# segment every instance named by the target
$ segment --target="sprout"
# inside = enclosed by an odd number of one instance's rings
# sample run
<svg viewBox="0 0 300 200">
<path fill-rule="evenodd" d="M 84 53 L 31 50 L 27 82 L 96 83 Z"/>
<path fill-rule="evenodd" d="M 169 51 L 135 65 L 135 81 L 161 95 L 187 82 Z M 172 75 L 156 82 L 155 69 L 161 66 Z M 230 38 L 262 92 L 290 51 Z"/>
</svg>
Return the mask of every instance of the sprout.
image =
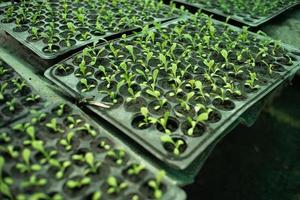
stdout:
<svg viewBox="0 0 300 200">
<path fill-rule="evenodd" d="M 65 131 L 63 130 L 62 130 L 60 126 L 57 122 L 57 119 L 56 118 L 52 118 L 50 122 L 46 123 L 46 127 L 53 131 L 55 133 L 61 133 Z"/>
<path fill-rule="evenodd" d="M 74 132 L 70 131 L 72 132 L 68 132 L 67 135 L 67 137 L 60 140 L 59 143 L 64 146 L 66 151 L 70 151 L 72 148 L 72 140 L 74 136 Z"/>
<path fill-rule="evenodd" d="M 38 171 L 41 170 L 41 166 L 37 164 L 35 164 L 31 165 L 30 161 L 31 153 L 30 149 L 26 148 L 24 150 L 23 148 L 22 154 L 22 158 L 24 162 L 25 163 L 18 163 L 16 164 L 16 168 L 22 173 L 34 171 Z"/>
<path fill-rule="evenodd" d="M 162 190 L 161 192 L 161 187 L 162 181 L 165 176 L 165 172 L 163 171 L 159 171 L 156 176 L 155 180 L 151 180 L 148 182 L 148 186 L 154 190 L 154 195 L 155 199 L 160 199 L 163 195 Z"/>
<path fill-rule="evenodd" d="M 246 86 L 248 86 L 252 89 L 259 89 L 260 87 L 260 86 L 255 84 L 255 81 L 258 80 L 258 79 L 255 72 L 250 72 L 249 70 L 250 79 L 246 80 L 245 85 Z"/>
<path fill-rule="evenodd" d="M 66 184 L 67 187 L 74 190 L 74 189 L 83 187 L 89 185 L 91 182 L 91 178 L 87 177 L 84 177 L 80 179 L 76 181 L 77 180 L 68 180 Z"/>
<path fill-rule="evenodd" d="M 124 182 L 121 182 L 117 180 L 114 176 L 109 176 L 107 179 L 106 183 L 107 183 L 109 187 L 108 188 L 107 193 L 110 194 L 117 194 L 124 190 L 128 187 L 128 183 Z"/>
</svg>

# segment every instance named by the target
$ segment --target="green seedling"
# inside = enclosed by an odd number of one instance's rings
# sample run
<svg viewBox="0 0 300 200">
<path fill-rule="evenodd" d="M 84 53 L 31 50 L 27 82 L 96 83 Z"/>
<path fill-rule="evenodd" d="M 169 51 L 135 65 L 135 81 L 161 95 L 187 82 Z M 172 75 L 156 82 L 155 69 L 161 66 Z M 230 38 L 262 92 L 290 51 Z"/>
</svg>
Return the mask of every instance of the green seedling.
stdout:
<svg viewBox="0 0 300 200">
<path fill-rule="evenodd" d="M 80 119 L 76 119 L 76 118 L 72 116 L 68 116 L 67 118 L 68 126 L 71 130 L 72 129 L 75 127 L 79 126 L 83 121 L 83 120 L 79 118 Z"/>
<path fill-rule="evenodd" d="M 58 160 L 54 159 L 50 159 L 49 161 L 49 165 L 57 169 L 58 169 L 58 170 L 55 175 L 56 178 L 58 179 L 62 179 L 64 176 L 66 170 L 70 167 L 71 167 L 72 163 L 69 161 L 68 160 L 66 161 L 59 162 Z"/>
<path fill-rule="evenodd" d="M 17 104 L 17 100 L 15 98 L 11 99 L 11 100 L 6 102 L 6 106 L 7 106 L 10 112 L 14 112 L 16 109 Z"/>
<path fill-rule="evenodd" d="M 12 82 L 16 88 L 16 89 L 13 90 L 13 93 L 16 93 L 21 91 L 25 88 L 28 87 L 28 86 L 25 80 L 19 79 L 16 79 L 12 80 Z"/>
<path fill-rule="evenodd" d="M 31 150 L 27 148 L 25 148 L 24 150 L 23 148 L 22 154 L 22 158 L 24 162 L 22 163 L 18 163 L 16 164 L 16 168 L 22 173 L 32 172 L 33 171 L 39 171 L 41 170 L 41 166 L 37 164 L 31 164 L 30 158 L 31 156 Z"/>
<path fill-rule="evenodd" d="M 90 184 L 91 182 L 91 178 L 87 177 L 84 177 L 78 180 L 68 180 L 66 184 L 66 185 L 68 188 L 73 190 L 81 188 Z"/>
<path fill-rule="evenodd" d="M 66 138 L 62 138 L 59 142 L 63 147 L 64 145 L 64 147 L 66 151 L 70 151 L 72 148 L 72 143 L 74 135 L 74 132 L 70 131 L 69 133 L 68 131 Z"/>
<path fill-rule="evenodd" d="M 55 112 L 55 114 L 59 117 L 63 116 L 64 112 L 65 114 L 66 104 L 60 104 Z"/>
<path fill-rule="evenodd" d="M 109 176 L 106 181 L 106 182 L 108 185 L 109 186 L 107 192 L 109 194 L 117 194 L 123 191 L 124 190 L 128 187 L 128 183 L 124 182 L 121 182 L 117 180 L 118 179 L 113 176 Z"/>
<path fill-rule="evenodd" d="M 36 138 L 36 131 L 34 126 L 28 124 L 28 125 L 25 129 L 26 134 L 30 137 L 30 140 L 26 140 L 22 143 L 25 145 L 31 145 L 34 140 L 35 142 Z"/>
<path fill-rule="evenodd" d="M 1 66 L 0 69 L 0 75 L 3 76 L 8 72 L 9 72 L 9 69 L 4 68 L 6 67 Z"/>
<path fill-rule="evenodd" d="M 43 157 L 40 161 L 41 164 L 43 164 L 50 160 L 51 159 L 58 154 L 58 151 L 56 150 L 51 150 L 50 152 L 46 151 L 45 147 L 44 146 L 44 142 L 40 140 L 34 140 L 36 141 L 32 141 L 31 144 L 32 148 L 35 149 L 35 150 L 43 155 Z"/>
<path fill-rule="evenodd" d="M 126 154 L 125 150 L 121 149 L 117 150 L 111 150 L 107 152 L 107 156 L 111 157 L 117 165 L 121 165 L 124 164 L 124 161 Z"/>
<path fill-rule="evenodd" d="M 150 117 L 150 119 L 149 117 L 150 123 L 154 124 L 158 124 L 157 123 L 161 125 L 163 128 L 165 133 L 167 134 L 171 134 L 171 130 L 168 129 L 167 124 L 168 126 L 168 121 L 170 116 L 170 112 L 165 112 L 163 117 L 158 119 L 156 118 Z"/>
<path fill-rule="evenodd" d="M 232 94 L 235 94 L 239 96 L 242 95 L 241 91 L 237 89 L 236 88 L 236 87 L 233 82 L 229 83 L 227 82 L 224 87 L 226 90 L 227 91 Z"/>
<path fill-rule="evenodd" d="M 169 63 L 167 60 L 167 59 L 165 55 L 160 53 L 159 56 L 160 64 L 166 72 L 168 71 L 168 67 Z"/>
<path fill-rule="evenodd" d="M 125 47 L 131 55 L 132 58 L 135 63 L 136 61 L 136 57 L 134 53 L 134 49 L 132 45 L 126 45 Z"/>
<path fill-rule="evenodd" d="M 225 102 L 225 101 L 230 99 L 227 97 L 226 96 L 226 92 L 224 91 L 227 91 L 222 88 L 220 88 L 220 92 L 222 92 L 218 95 L 216 95 L 215 99 L 219 99 L 223 102 Z"/>
<path fill-rule="evenodd" d="M 140 122 L 138 125 L 139 128 L 145 126 L 145 125 L 147 126 L 150 122 L 150 115 L 148 110 L 147 107 L 141 107 L 140 110 L 141 115 L 142 113 L 143 118 L 143 122 Z"/>
<path fill-rule="evenodd" d="M 140 164 L 133 164 L 127 171 L 128 174 L 131 175 L 139 175 L 144 169 L 145 171 L 145 166 Z"/>
<path fill-rule="evenodd" d="M 194 120 L 193 118 L 189 117 L 188 118 L 188 123 L 189 123 L 191 127 L 189 128 L 187 133 L 189 136 L 193 136 L 194 134 L 195 129 L 197 124 L 200 123 L 204 123 L 208 120 L 209 116 L 209 113 L 213 110 L 209 108 L 210 109 L 208 109 L 204 112 L 198 115 L 196 119 Z"/>
<path fill-rule="evenodd" d="M 27 97 L 26 96 L 26 101 L 32 103 L 39 101 L 41 98 L 41 96 L 40 95 L 32 94 L 30 95 Z"/>
<path fill-rule="evenodd" d="M 25 180 L 21 182 L 21 187 L 24 188 L 39 187 L 45 186 L 47 183 L 47 179 L 45 178 L 37 178 L 37 176 L 35 175 L 33 175 L 29 177 L 29 180 Z"/>
<path fill-rule="evenodd" d="M 159 171 L 156 176 L 155 180 L 152 180 L 148 181 L 148 186 L 154 190 L 154 195 L 155 199 L 161 199 L 161 198 L 163 195 L 161 188 L 161 186 L 163 179 L 165 176 L 166 175 L 164 171 Z"/>
<path fill-rule="evenodd" d="M 76 130 L 81 131 L 82 131 L 93 137 L 96 137 L 98 133 L 97 132 L 93 126 L 87 123 L 84 123 L 84 124 Z"/>
<path fill-rule="evenodd" d="M 72 22 L 68 22 L 67 25 L 69 31 L 72 36 L 76 35 L 76 30 L 75 26 Z"/>
<path fill-rule="evenodd" d="M 7 132 L 0 132 L 0 142 L 3 143 L 9 143 L 11 141 L 11 137 L 9 136 Z"/>
<path fill-rule="evenodd" d="M 84 92 L 82 93 L 90 91 L 96 87 L 96 85 L 94 84 L 89 84 L 87 79 L 86 78 L 82 78 L 81 80 L 80 78 L 80 83 L 84 86 L 82 90 L 81 88 L 81 92 Z"/>
<path fill-rule="evenodd" d="M 116 49 L 113 44 L 114 43 L 110 43 L 109 46 L 110 50 L 113 54 L 115 58 L 117 58 L 119 53 L 120 49 Z"/>
<path fill-rule="evenodd" d="M 209 72 L 213 72 L 215 64 L 215 61 L 213 60 L 206 60 L 206 58 L 203 62 L 208 68 L 208 72 L 211 73 Z"/>
<path fill-rule="evenodd" d="M 10 190 L 10 187 L 9 187 L 13 182 L 13 180 L 12 179 L 3 177 L 3 170 L 5 165 L 5 161 L 4 157 L 0 156 L 0 193 L 6 197 L 12 200 L 13 198 L 13 196 Z"/>
<path fill-rule="evenodd" d="M 162 135 L 160 138 L 160 140 L 164 143 L 168 143 L 172 144 L 174 148 L 172 153 L 174 154 L 172 155 L 179 156 L 181 154 L 180 150 L 181 146 L 183 146 L 186 144 L 183 142 L 184 141 L 180 139 L 176 141 L 169 135 Z"/>
<path fill-rule="evenodd" d="M 79 69 L 80 73 L 76 73 L 75 75 L 77 76 L 81 76 L 86 77 L 92 75 L 92 72 L 90 71 L 88 71 L 88 69 L 86 65 L 86 60 L 85 62 L 84 56 L 80 64 L 79 65 Z"/>
<path fill-rule="evenodd" d="M 254 72 L 250 72 L 249 70 L 249 73 L 250 79 L 246 80 L 245 85 L 245 86 L 249 86 L 252 90 L 257 89 L 261 88 L 260 87 L 260 86 L 254 83 L 258 80 L 256 73 Z"/>
<path fill-rule="evenodd" d="M 195 92 L 191 92 L 187 93 L 187 94 L 185 99 L 179 99 L 180 103 L 180 106 L 186 110 L 186 111 L 190 111 L 191 108 L 190 107 L 189 103 L 191 99 L 195 96 Z M 182 116 L 180 113 L 176 113 L 178 114 Z"/>
<path fill-rule="evenodd" d="M 111 145 L 104 140 L 101 140 L 99 144 L 98 145 L 99 147 L 106 150 L 107 151 L 111 149 Z"/>
<path fill-rule="evenodd" d="M 39 39 L 40 35 L 37 28 L 36 27 L 32 27 L 31 32 L 32 38 L 36 40 Z"/>
<path fill-rule="evenodd" d="M 135 92 L 132 88 L 128 88 L 128 92 L 130 95 L 131 96 L 126 99 L 126 102 L 135 102 L 137 98 L 141 96 L 141 91 L 139 91 Z"/>
<path fill-rule="evenodd" d="M 201 81 L 196 81 L 194 82 L 195 86 L 196 91 L 197 89 L 198 94 L 200 94 L 201 98 L 207 99 L 205 98 L 210 98 L 210 95 L 209 94 L 204 92 L 203 87 L 203 85 Z"/>
<path fill-rule="evenodd" d="M 50 122 L 46 123 L 46 127 L 50 129 L 52 132 L 57 133 L 62 133 L 64 132 L 63 128 L 62 130 L 60 126 L 57 122 L 57 119 L 56 118 L 52 118 Z"/>
<path fill-rule="evenodd" d="M 1 84 L 0 87 L 0 101 L 3 100 L 4 100 L 4 94 L 6 87 L 7 89 L 8 83 L 4 82 L 6 83 Z"/>
<path fill-rule="evenodd" d="M 2 152 L 3 152 L 7 153 L 10 157 L 14 159 L 18 157 L 19 155 L 19 153 L 16 149 L 15 151 L 15 147 L 12 145 L 8 145 L 6 146 L 0 146 L 1 153 Z"/>
<path fill-rule="evenodd" d="M 95 161 L 95 159 L 93 153 L 89 152 L 85 154 L 85 162 L 88 166 L 88 170 L 87 168 L 84 173 L 86 174 L 90 174 L 91 173 L 96 174 L 98 170 L 101 165 L 101 162 L 99 162 Z"/>
</svg>

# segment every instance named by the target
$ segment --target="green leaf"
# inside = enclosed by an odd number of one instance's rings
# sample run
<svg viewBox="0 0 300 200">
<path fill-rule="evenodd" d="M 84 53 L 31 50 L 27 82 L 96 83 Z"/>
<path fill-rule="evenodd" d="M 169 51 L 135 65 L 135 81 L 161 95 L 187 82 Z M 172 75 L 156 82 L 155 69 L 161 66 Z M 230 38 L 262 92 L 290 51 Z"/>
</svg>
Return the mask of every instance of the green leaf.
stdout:
<svg viewBox="0 0 300 200">
<path fill-rule="evenodd" d="M 147 107 L 141 107 L 140 110 L 141 113 L 144 117 L 148 116 L 149 111 L 148 111 Z"/>
<path fill-rule="evenodd" d="M 77 181 L 71 180 L 70 179 L 67 183 L 67 187 L 71 188 L 72 189 L 78 186 L 78 185 Z"/>
<path fill-rule="evenodd" d="M 94 193 L 92 197 L 92 200 L 100 200 L 102 195 L 100 191 L 98 191 Z"/>
<path fill-rule="evenodd" d="M 62 167 L 61 166 L 60 162 L 59 161 L 54 159 L 50 159 L 49 162 L 49 164 L 58 168 Z"/>
<path fill-rule="evenodd" d="M 27 148 L 25 148 L 22 152 L 22 156 L 25 163 L 27 164 L 31 163 L 30 162 L 31 151 Z"/>
<path fill-rule="evenodd" d="M 155 191 L 154 195 L 156 199 L 160 199 L 162 196 L 162 191 L 160 190 L 155 190 Z"/>
<path fill-rule="evenodd" d="M 153 57 L 153 52 L 147 52 L 146 60 L 148 64 L 149 60 Z"/>
<path fill-rule="evenodd" d="M 4 157 L 0 156 L 0 175 L 2 172 L 2 170 L 4 166 L 5 162 L 5 161 Z M 1 178 L 1 177 L 0 176 L 0 178 Z"/>
<path fill-rule="evenodd" d="M 107 182 L 110 186 L 114 186 L 114 187 L 118 186 L 117 179 L 115 177 L 111 176 L 109 178 L 108 176 Z"/>
<path fill-rule="evenodd" d="M 228 52 L 224 49 L 222 49 L 221 52 L 221 54 L 226 61 L 227 61 L 228 57 Z"/>
<path fill-rule="evenodd" d="M 172 143 L 173 145 L 173 140 L 169 135 L 165 134 L 161 136 L 160 139 L 163 143 Z"/>
<path fill-rule="evenodd" d="M 156 81 L 158 76 L 159 70 L 157 69 L 156 68 L 153 72 L 152 76 L 154 81 Z"/>
<path fill-rule="evenodd" d="M 82 186 L 83 185 L 86 185 L 90 184 L 91 180 L 92 179 L 88 177 L 84 177 L 81 181 Z"/>
<path fill-rule="evenodd" d="M 31 144 L 34 149 L 40 152 L 45 152 L 44 145 L 43 146 L 43 141 L 39 140 L 37 141 L 32 141 L 32 143 Z"/>
<path fill-rule="evenodd" d="M 33 164 L 31 167 L 31 168 L 33 171 L 37 171 L 41 170 L 41 166 L 37 164 Z"/>
<path fill-rule="evenodd" d="M 85 154 L 85 159 L 88 165 L 92 167 L 94 164 L 94 157 L 92 153 L 90 152 L 89 152 Z"/>
<path fill-rule="evenodd" d="M 12 196 L 10 189 L 7 184 L 3 183 L 5 182 L 0 181 L 0 192 L 11 199 L 13 199 Z"/>
<path fill-rule="evenodd" d="M 74 135 L 74 132 L 69 132 L 67 135 L 67 141 L 71 142 Z"/>
<path fill-rule="evenodd" d="M 202 114 L 198 115 L 197 120 L 197 122 L 203 122 L 207 120 L 209 115 L 210 114 L 206 112 L 204 113 L 200 113 Z"/>
<path fill-rule="evenodd" d="M 156 189 L 157 185 L 155 181 L 154 180 L 150 180 L 148 183 L 148 184 L 151 188 Z"/>
</svg>

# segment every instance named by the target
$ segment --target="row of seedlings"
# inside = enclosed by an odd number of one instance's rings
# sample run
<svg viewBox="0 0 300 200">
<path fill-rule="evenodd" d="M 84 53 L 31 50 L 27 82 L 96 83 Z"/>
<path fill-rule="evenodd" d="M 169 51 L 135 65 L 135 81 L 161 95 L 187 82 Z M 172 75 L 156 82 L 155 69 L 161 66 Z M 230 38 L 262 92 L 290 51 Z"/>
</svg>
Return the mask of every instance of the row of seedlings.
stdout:
<svg viewBox="0 0 300 200">
<path fill-rule="evenodd" d="M 175 0 L 176 3 L 180 3 L 205 10 L 210 12 L 216 14 L 226 17 L 230 16 L 230 18 L 250 26 L 256 26 L 260 25 L 273 18 L 292 7 L 297 5 L 300 3 L 299 0 L 274 0 L 270 1 L 266 0 Z"/>
<path fill-rule="evenodd" d="M 93 42 L 126 32 L 142 27 L 147 24 L 151 24 L 155 22 L 160 22 L 177 17 L 183 12 L 172 5 L 170 7 L 162 3 L 162 1 L 142 0 L 131 1 L 121 0 L 105 1 L 107 0 L 58 0 L 60 1 L 48 0 L 43 1 L 37 0 L 32 1 L 21 1 L 21 3 L 13 5 L 0 9 L 0 24 L 3 29 L 32 50 L 41 57 L 45 59 L 52 59 L 66 52 L 80 47 Z"/>
<path fill-rule="evenodd" d="M 35 92 L 31 85 L 29 85 L 27 81 L 22 78 L 13 68 L 0 58 L 0 127 L 21 117 L 27 114 L 32 110 L 41 108 L 43 106 L 44 102 L 40 95 Z"/>
<path fill-rule="evenodd" d="M 166 178 L 164 171 L 153 170 L 153 168 L 134 154 L 131 150 L 127 149 L 106 130 L 97 125 L 78 111 L 74 109 L 69 105 L 65 103 L 53 106 L 22 119 L 7 127 L 0 129 L 0 198 L 21 200 L 30 199 L 52 199 L 56 200 L 69 199 L 83 200 L 118 199 L 138 200 L 143 199 L 166 199 L 164 200 L 176 199 L 181 200 L 185 198 L 184 193 Z"/>
</svg>

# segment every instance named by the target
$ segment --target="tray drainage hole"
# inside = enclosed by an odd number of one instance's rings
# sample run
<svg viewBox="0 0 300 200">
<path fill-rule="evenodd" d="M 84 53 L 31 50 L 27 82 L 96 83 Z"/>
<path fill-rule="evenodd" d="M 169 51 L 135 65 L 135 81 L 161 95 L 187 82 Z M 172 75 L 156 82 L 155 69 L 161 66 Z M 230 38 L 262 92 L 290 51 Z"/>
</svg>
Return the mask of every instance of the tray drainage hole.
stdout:
<svg viewBox="0 0 300 200">
<path fill-rule="evenodd" d="M 229 111 L 234 109 L 235 107 L 235 105 L 233 101 L 229 100 L 214 99 L 212 103 L 215 107 L 221 110 Z"/>
<path fill-rule="evenodd" d="M 142 115 L 138 115 L 140 114 L 136 115 L 133 119 L 131 124 L 132 126 L 133 127 L 137 129 L 140 129 L 141 130 L 149 128 L 151 126 L 151 122 L 150 124 L 149 119 L 145 120 L 145 117 Z"/>
<path fill-rule="evenodd" d="M 182 123 L 181 128 L 182 132 L 186 135 L 190 137 L 199 137 L 203 135 L 207 129 L 205 124 L 198 122 L 197 124 L 195 121 L 195 123 L 188 121 L 186 121 Z"/>
<path fill-rule="evenodd" d="M 215 123 L 219 122 L 222 118 L 222 116 L 221 112 L 220 112 L 216 110 L 212 110 L 209 114 L 208 118 L 208 122 L 211 123 Z"/>
<path fill-rule="evenodd" d="M 175 157 L 180 156 L 180 154 L 184 153 L 187 148 L 187 145 L 186 140 L 179 136 L 172 136 L 168 134 L 165 134 L 161 136 L 160 139 L 165 150 L 170 153 Z"/>
<path fill-rule="evenodd" d="M 53 54 L 59 51 L 60 49 L 60 47 L 56 45 L 48 45 L 42 49 L 43 52 L 49 54 Z"/>
<path fill-rule="evenodd" d="M 178 119 L 177 121 L 174 117 L 169 117 L 167 121 L 168 122 L 163 122 L 165 121 L 162 116 L 162 118 L 159 119 L 157 123 L 157 129 L 161 132 L 166 133 L 170 133 L 174 132 L 178 129 L 179 125 Z"/>
</svg>

